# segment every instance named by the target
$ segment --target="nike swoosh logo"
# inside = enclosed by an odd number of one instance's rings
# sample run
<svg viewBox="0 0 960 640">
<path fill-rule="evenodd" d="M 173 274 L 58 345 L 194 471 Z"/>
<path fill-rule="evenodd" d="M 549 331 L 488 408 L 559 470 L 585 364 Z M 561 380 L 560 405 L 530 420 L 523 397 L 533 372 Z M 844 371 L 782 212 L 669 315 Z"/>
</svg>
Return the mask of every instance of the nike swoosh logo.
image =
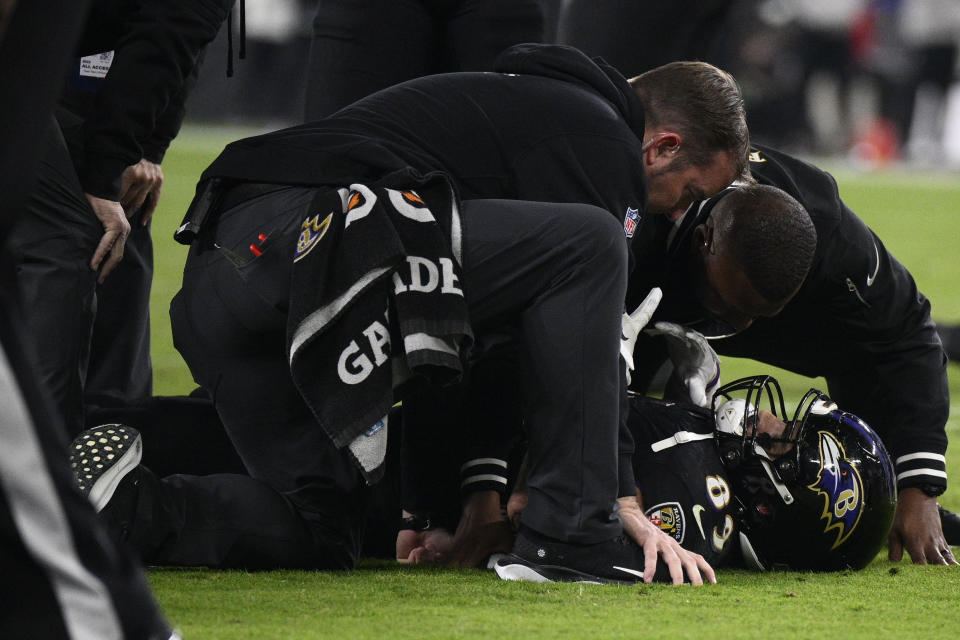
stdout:
<svg viewBox="0 0 960 640">
<path fill-rule="evenodd" d="M 628 568 L 616 566 L 613 566 L 614 569 L 621 571 L 639 578 L 643 580 L 643 572 Z"/>
<path fill-rule="evenodd" d="M 878 273 L 880 266 L 880 261 L 878 249 L 874 241 L 874 246 L 876 258 L 876 267 L 872 275 L 868 275 L 866 281 L 867 287 L 871 287 Z"/>
<path fill-rule="evenodd" d="M 705 532 L 702 526 L 701 519 L 701 514 L 705 509 L 701 504 L 697 504 L 692 507 L 692 512 L 696 523 L 703 539 L 706 540 Z"/>
</svg>

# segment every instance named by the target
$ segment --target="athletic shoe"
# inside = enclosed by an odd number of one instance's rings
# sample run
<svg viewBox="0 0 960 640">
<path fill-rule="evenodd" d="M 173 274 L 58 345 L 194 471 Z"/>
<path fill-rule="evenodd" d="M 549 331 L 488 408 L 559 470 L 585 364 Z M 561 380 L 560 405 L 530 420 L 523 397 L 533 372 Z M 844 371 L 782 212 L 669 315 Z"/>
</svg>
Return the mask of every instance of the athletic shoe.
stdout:
<svg viewBox="0 0 960 640">
<path fill-rule="evenodd" d="M 513 552 L 499 559 L 494 568 L 500 578 L 506 580 L 541 582 L 572 582 L 602 584 L 606 583 L 631 584 L 642 580 L 644 563 L 642 549 L 625 535 L 595 544 L 577 544 L 559 541 L 542 535 L 523 526 L 516 537 Z"/>
<path fill-rule="evenodd" d="M 944 537 L 947 543 L 951 546 L 960 546 L 960 515 L 945 509 L 942 506 L 938 505 Z"/>
<path fill-rule="evenodd" d="M 70 460 L 78 488 L 91 500 L 97 512 L 101 511 L 111 499 L 123 479 L 138 466 L 142 456 L 142 441 L 139 432 L 128 426 L 117 424 L 108 424 L 86 430 L 73 440 L 70 446 Z"/>
</svg>

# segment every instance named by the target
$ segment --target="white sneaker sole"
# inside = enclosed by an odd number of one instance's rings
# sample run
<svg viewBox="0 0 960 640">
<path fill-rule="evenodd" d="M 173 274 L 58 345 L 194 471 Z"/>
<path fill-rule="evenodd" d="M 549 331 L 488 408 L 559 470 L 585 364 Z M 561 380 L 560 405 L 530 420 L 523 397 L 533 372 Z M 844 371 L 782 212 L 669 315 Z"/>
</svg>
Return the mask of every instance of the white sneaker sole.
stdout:
<svg viewBox="0 0 960 640">
<path fill-rule="evenodd" d="M 501 579 L 511 581 L 517 581 L 541 583 L 551 583 L 556 581 L 540 573 L 536 570 L 528 565 L 516 563 L 501 563 L 502 561 L 494 565 L 494 570 Z M 562 582 L 572 582 L 584 584 L 605 584 L 603 582 L 585 577 L 587 576 L 578 577 L 570 576 Z"/>
<path fill-rule="evenodd" d="M 518 564 L 496 564 L 494 570 L 501 579 L 511 581 L 518 581 L 542 583 L 553 582 L 530 567 Z"/>
<path fill-rule="evenodd" d="M 139 464 L 142 458 L 142 438 L 136 430 L 118 425 L 105 425 L 86 431 L 73 442 L 72 458 L 75 458 L 74 471 L 79 478 L 86 471 L 95 475 L 97 465 L 109 465 L 93 483 L 86 495 L 98 513 L 109 503 L 123 478 Z M 113 451 L 116 451 L 116 460 L 111 460 Z M 111 429 L 119 431 L 119 435 L 112 433 Z M 124 440 L 114 440 L 115 436 Z"/>
</svg>

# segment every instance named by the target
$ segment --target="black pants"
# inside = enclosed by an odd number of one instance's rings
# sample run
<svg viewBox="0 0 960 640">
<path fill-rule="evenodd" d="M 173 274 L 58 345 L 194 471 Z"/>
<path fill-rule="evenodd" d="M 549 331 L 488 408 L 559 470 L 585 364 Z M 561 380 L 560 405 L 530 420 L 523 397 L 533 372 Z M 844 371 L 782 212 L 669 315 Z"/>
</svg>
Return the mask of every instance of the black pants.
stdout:
<svg viewBox="0 0 960 640">
<path fill-rule="evenodd" d="M 246 202 L 222 214 L 215 237 L 217 249 L 192 248 L 186 264 L 183 287 L 170 306 L 174 340 L 197 381 L 209 391 L 231 439 L 250 475 L 176 476 L 145 482 L 138 511 L 144 518 L 131 537 L 150 562 L 209 566 L 347 568 L 354 566 L 359 553 L 368 490 L 354 466 L 318 426 L 291 380 L 285 345 L 287 280 L 294 243 L 312 196 L 310 189 L 290 189 Z M 522 331 L 521 359 L 526 381 L 524 414 L 530 441 L 530 505 L 523 515 L 528 526 L 563 539 L 590 543 L 617 535 L 621 525 L 610 517 L 617 494 L 618 368 L 620 320 L 626 275 L 626 247 L 620 225 L 608 212 L 589 206 L 489 200 L 463 202 L 464 285 L 474 331 L 482 336 L 486 327 L 513 321 Z M 262 232 L 276 239 L 258 259 L 247 249 Z"/>
<path fill-rule="evenodd" d="M 34 638 L 86 637 L 167 638 L 171 634 L 132 555 L 110 541 L 90 503 L 77 489 L 67 461 L 67 441 L 60 422 L 46 409 L 44 392 L 32 375 L 32 362 L 19 350 L 21 332 L 11 326 L 10 299 L 4 295 L 0 321 L 0 399 L 4 408 L 0 421 L 3 443 L 0 449 L 0 524 L 0 572 L 6 577 L 1 592 L 0 636 Z"/>
<path fill-rule="evenodd" d="M 512 44 L 542 41 L 544 29 L 543 11 L 537 0 L 318 0 L 313 28 L 306 94 L 306 121 L 319 119 L 371 93 L 404 81 L 431 74 L 456 71 L 491 71 L 496 55 Z"/>
<path fill-rule="evenodd" d="M 10 245 L 17 272 L 17 283 L 25 336 L 35 357 L 38 376 L 51 395 L 52 403 L 73 436 L 84 428 L 85 391 L 97 403 L 119 404 L 151 395 L 152 373 L 149 351 L 149 297 L 152 274 L 152 246 L 149 230 L 134 217 L 123 260 L 100 287 L 89 263 L 104 230 L 85 199 L 62 128 L 51 118 L 36 186 L 25 211 L 12 231 Z M 67 127 L 67 134 L 80 133 L 77 128 Z"/>
<path fill-rule="evenodd" d="M 32 187 L 44 132 L 66 64 L 67 56 L 85 16 L 87 2 L 66 3 L 38 0 L 17 6 L 0 40 L 0 67 L 8 69 L 0 111 L 0 232 L 0 383 L 0 435 L 0 576 L 0 638 L 170 638 L 170 631 L 130 555 L 110 542 L 90 503 L 76 490 L 68 464 L 63 426 L 49 406 L 47 391 L 40 386 L 17 313 L 16 286 L 9 230 L 19 219 Z M 47 336 L 50 341 L 63 341 L 63 336 Z"/>
<path fill-rule="evenodd" d="M 729 0 L 579 0 L 568 0 L 560 14 L 557 41 L 577 47 L 589 55 L 602 57 L 628 78 L 673 61 L 690 60 L 702 60 L 717 64 L 720 55 L 726 17 L 734 3 Z"/>
</svg>

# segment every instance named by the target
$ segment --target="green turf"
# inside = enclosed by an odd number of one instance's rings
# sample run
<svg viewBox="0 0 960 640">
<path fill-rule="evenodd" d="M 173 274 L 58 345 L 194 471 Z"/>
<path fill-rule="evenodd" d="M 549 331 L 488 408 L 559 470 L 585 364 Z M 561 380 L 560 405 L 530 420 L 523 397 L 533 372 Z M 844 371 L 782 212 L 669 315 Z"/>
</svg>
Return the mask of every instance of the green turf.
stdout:
<svg viewBox="0 0 960 640">
<path fill-rule="evenodd" d="M 449 570 L 398 568 L 387 564 L 368 566 L 347 575 L 295 572 L 248 574 L 235 572 L 154 570 L 150 578 L 168 612 L 190 638 L 218 639 L 311 638 L 531 638 L 792 638 L 956 638 L 960 625 L 960 571 L 877 561 L 862 572 L 824 575 L 788 573 L 758 574 L 739 571 L 723 571 L 720 584 L 699 588 L 656 585 L 631 587 L 551 584 L 504 583 L 479 570 Z"/>
<path fill-rule="evenodd" d="M 400 568 L 388 563 L 366 563 L 360 571 L 342 575 L 296 572 L 247 573 L 200 570 L 151 569 L 149 577 L 163 608 L 188 639 L 238 639 L 507 637 L 804 638 L 960 638 L 960 570 L 887 563 L 882 556 L 862 572 L 831 575 L 719 571 L 720 585 L 701 588 L 659 586 L 621 587 L 507 584 L 484 572 Z M 859 174 L 841 167 L 835 170 L 845 201 L 878 233 L 889 249 L 913 272 L 922 291 L 931 299 L 935 320 L 960 322 L 960 177 L 903 172 Z M 250 131 L 187 128 L 177 139 L 164 161 L 165 189 L 153 228 L 156 250 L 156 272 L 152 299 L 155 382 L 157 394 L 185 393 L 193 387 L 188 371 L 172 347 L 167 310 L 170 299 L 179 287 L 185 248 L 172 242 L 172 234 L 192 196 L 197 176 L 227 142 Z M 771 370 L 767 366 L 725 357 L 723 364 L 724 380 Z M 821 382 L 775 370 L 791 397 Z M 948 430 L 952 442 L 960 442 L 960 400 L 953 400 Z M 948 471 L 952 479 L 960 478 L 960 449 L 954 444 L 948 454 Z M 960 491 L 952 487 L 940 502 L 960 511 Z M 951 392 L 960 399 L 960 366 L 950 365 Z"/>
</svg>

